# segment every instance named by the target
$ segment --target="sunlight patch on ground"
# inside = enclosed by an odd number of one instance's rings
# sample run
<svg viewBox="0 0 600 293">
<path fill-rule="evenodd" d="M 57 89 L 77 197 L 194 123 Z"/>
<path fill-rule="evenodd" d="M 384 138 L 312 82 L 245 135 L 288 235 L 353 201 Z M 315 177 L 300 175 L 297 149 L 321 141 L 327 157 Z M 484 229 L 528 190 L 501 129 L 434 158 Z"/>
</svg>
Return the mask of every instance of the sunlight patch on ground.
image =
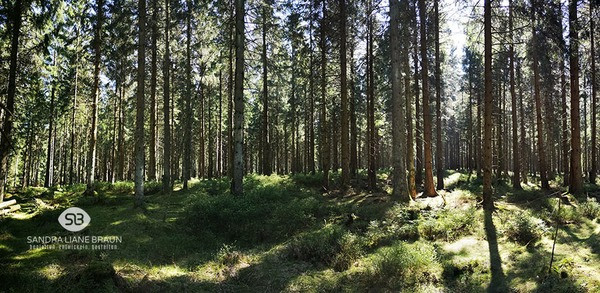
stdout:
<svg viewBox="0 0 600 293">
<path fill-rule="evenodd" d="M 45 278 L 51 280 L 55 280 L 59 278 L 64 275 L 64 268 L 61 266 L 57 264 L 50 264 L 46 266 L 45 266 L 38 270 L 38 273 Z"/>
</svg>

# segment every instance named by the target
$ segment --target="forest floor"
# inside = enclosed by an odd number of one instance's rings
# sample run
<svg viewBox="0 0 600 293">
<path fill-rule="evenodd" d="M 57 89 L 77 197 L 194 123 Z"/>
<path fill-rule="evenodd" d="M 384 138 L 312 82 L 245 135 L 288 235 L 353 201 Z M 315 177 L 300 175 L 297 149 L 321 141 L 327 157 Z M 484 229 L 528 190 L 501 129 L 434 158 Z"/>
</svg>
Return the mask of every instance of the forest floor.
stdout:
<svg viewBox="0 0 600 293">
<path fill-rule="evenodd" d="M 440 197 L 419 198 L 407 208 L 390 201 L 387 172 L 379 173 L 379 192 L 370 192 L 360 187 L 367 183 L 362 179 L 352 183 L 359 187 L 343 192 L 335 190 L 324 193 L 319 189 L 320 175 L 268 176 L 249 175 L 245 180 L 245 196 L 236 198 L 228 194 L 229 181 L 225 179 L 193 181 L 190 190 L 182 191 L 179 184 L 171 196 L 160 193 L 158 184 L 147 184 L 146 210 L 133 209 L 133 183 L 99 184 L 97 196 L 82 197 L 83 185 L 52 189 L 30 188 L 12 195 L 22 207 L 20 211 L 0 220 L 0 292 L 120 292 L 205 292 L 353 291 L 462 292 L 600 292 L 600 207 L 597 201 L 600 190 L 590 185 L 586 186 L 586 193 L 579 197 L 566 195 L 560 199 L 555 196 L 563 189 L 555 185 L 552 192 L 543 192 L 531 184 L 518 191 L 501 182 L 496 184 L 496 211 L 490 214 L 480 208 L 481 183 L 475 175 L 449 171 L 446 177 L 445 207 Z M 28 249 L 27 236 L 57 236 L 88 235 L 121 236 L 122 241 L 115 250 L 68 250 Z M 56 220 L 61 212 L 69 206 L 81 207 L 91 216 L 91 224 L 84 230 L 75 234 L 64 230 Z M 550 264 L 554 235 L 557 223 L 559 229 L 552 268 Z M 561 209 L 557 212 L 558 200 L 562 200 Z"/>
</svg>

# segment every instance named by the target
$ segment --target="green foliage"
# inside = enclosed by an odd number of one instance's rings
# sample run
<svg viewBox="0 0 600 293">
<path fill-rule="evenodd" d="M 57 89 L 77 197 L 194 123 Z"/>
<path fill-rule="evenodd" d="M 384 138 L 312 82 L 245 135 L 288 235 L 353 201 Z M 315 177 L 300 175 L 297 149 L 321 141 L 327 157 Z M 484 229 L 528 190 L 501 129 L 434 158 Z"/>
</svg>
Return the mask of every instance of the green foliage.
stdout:
<svg viewBox="0 0 600 293">
<path fill-rule="evenodd" d="M 228 267 L 233 266 L 239 263 L 241 260 L 243 256 L 241 252 L 237 251 L 234 246 L 224 244 L 218 252 L 216 256 L 216 261 L 221 265 Z"/>
<path fill-rule="evenodd" d="M 387 244 L 395 240 L 402 240 L 419 239 L 419 233 L 417 225 L 417 221 L 419 218 L 419 210 L 412 208 L 408 208 L 402 205 L 394 205 L 385 215 L 384 220 L 376 220 L 370 221 L 366 231 L 367 243 L 370 247 Z"/>
<path fill-rule="evenodd" d="M 580 214 L 592 220 L 596 219 L 596 218 L 600 217 L 600 205 L 595 198 L 591 198 L 586 201 L 580 204 L 578 208 Z"/>
<path fill-rule="evenodd" d="M 475 231 L 477 226 L 476 217 L 477 214 L 475 208 L 472 207 L 464 210 L 444 210 L 430 215 L 419 223 L 418 227 L 419 233 L 423 238 L 430 240 L 434 240 L 442 238 L 446 240 L 452 240 L 464 235 L 468 235 Z"/>
<path fill-rule="evenodd" d="M 555 223 L 557 222 L 561 224 L 578 223 L 580 223 L 582 219 L 581 218 L 582 215 L 580 214 L 579 210 L 574 207 L 570 206 L 562 205 L 559 211 L 554 211 L 550 217 L 550 220 Z"/>
<path fill-rule="evenodd" d="M 516 213 L 510 217 L 506 225 L 505 235 L 511 240 L 519 243 L 525 245 L 534 244 L 541 239 L 542 235 L 546 231 L 547 227 L 545 226 L 544 222 L 534 217 L 528 212 L 520 212 Z"/>
<path fill-rule="evenodd" d="M 379 249 L 375 254 L 373 258 L 372 266 L 369 271 L 369 278 L 377 285 L 381 285 L 390 288 L 412 287 L 421 283 L 436 282 L 439 278 L 440 268 L 436 251 L 432 245 L 421 242 L 410 244 L 403 242 L 399 242 L 392 246 Z"/>
<path fill-rule="evenodd" d="M 258 242 L 265 242 L 272 243 L 294 234 L 301 229 L 309 226 L 315 222 L 317 218 L 323 217 L 329 213 L 329 208 L 322 204 L 322 199 L 314 194 L 289 190 L 284 183 L 266 182 L 261 181 L 248 183 L 244 196 L 238 197 L 228 194 L 216 196 L 197 196 L 194 203 L 187 211 L 187 215 L 184 220 L 186 226 L 195 231 L 207 231 L 218 237 L 222 237 L 227 241 L 236 241 L 244 245 L 251 245 Z"/>
<path fill-rule="evenodd" d="M 332 267 L 337 271 L 341 271 L 350 267 L 355 260 L 359 258 L 362 252 L 362 244 L 359 238 L 355 235 L 347 231 L 338 225 L 332 224 L 328 224 L 318 230 L 299 235 L 293 238 L 286 249 L 286 255 L 291 258 L 321 264 Z"/>
</svg>

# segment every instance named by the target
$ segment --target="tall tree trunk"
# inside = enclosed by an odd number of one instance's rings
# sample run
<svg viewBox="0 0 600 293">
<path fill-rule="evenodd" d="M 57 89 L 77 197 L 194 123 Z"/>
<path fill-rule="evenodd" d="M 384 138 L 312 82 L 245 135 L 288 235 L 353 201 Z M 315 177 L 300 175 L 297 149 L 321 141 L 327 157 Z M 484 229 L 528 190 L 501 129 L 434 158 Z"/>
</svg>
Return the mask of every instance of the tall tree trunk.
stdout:
<svg viewBox="0 0 600 293">
<path fill-rule="evenodd" d="M 54 160 L 54 123 L 55 94 L 56 90 L 56 82 L 55 77 L 52 77 L 52 85 L 50 107 L 49 112 L 49 125 L 48 134 L 49 132 L 47 148 L 46 168 L 44 186 L 47 188 L 53 186 Z M 53 66 L 56 67 L 56 50 L 53 57 Z"/>
<path fill-rule="evenodd" d="M 411 48 L 410 43 L 406 42 L 405 41 L 403 49 L 403 58 L 402 63 L 404 71 L 404 79 L 405 109 L 406 113 L 405 117 L 406 131 L 407 135 L 406 142 L 406 161 L 408 173 L 408 192 L 411 199 L 416 199 L 415 167 L 414 141 L 413 132 L 413 126 L 412 122 L 414 118 L 412 108 L 412 103 L 413 93 L 411 90 L 411 86 L 410 82 L 411 78 L 410 63 L 409 57 Z M 403 35 L 406 39 L 410 38 L 410 28 L 407 26 L 403 26 Z M 409 3 L 405 1 L 402 5 L 404 13 L 408 15 L 410 10 Z M 415 91 L 415 99 L 418 99 L 418 85 Z M 406 16 L 405 20 L 410 24 L 410 18 Z"/>
<path fill-rule="evenodd" d="M 368 164 L 368 184 L 370 189 L 372 190 L 376 188 L 376 139 L 377 135 L 375 125 L 375 98 L 374 91 L 373 46 L 374 31 L 373 18 L 374 9 L 372 6 L 372 0 L 369 0 L 367 10 L 368 14 L 367 25 L 368 34 L 367 39 L 367 91 L 368 108 L 367 110 L 368 120 Z"/>
<path fill-rule="evenodd" d="M 139 32 L 138 55 L 137 90 L 136 105 L 136 120 L 135 143 L 135 206 L 139 207 L 143 206 L 144 187 L 145 155 L 144 127 L 145 93 L 145 49 L 146 33 L 145 29 L 146 23 L 146 0 L 138 0 L 138 12 L 139 16 L 138 23 Z"/>
<path fill-rule="evenodd" d="M 313 52 L 314 48 L 313 39 L 313 14 L 314 2 L 315 1 L 311 0 L 309 4 L 310 5 L 309 38 L 309 64 L 310 68 L 309 79 L 309 97 L 310 101 L 309 110 L 309 136 L 308 167 L 312 175 L 315 173 L 315 166 L 314 155 L 315 149 L 314 116 L 315 107 L 314 86 L 315 81 L 314 72 L 314 61 Z"/>
<path fill-rule="evenodd" d="M 191 162 L 192 162 L 191 153 L 191 147 L 192 139 L 191 141 L 192 111 L 191 103 L 192 89 L 191 64 L 191 40 L 192 36 L 191 31 L 191 13 L 192 15 L 191 7 L 192 3 L 191 0 L 187 0 L 186 3 L 187 8 L 186 19 L 187 28 L 186 33 L 186 79 L 185 100 L 184 120 L 183 151 L 182 177 L 184 191 L 188 189 L 188 182 L 190 178 Z"/>
<path fill-rule="evenodd" d="M 169 194 L 172 192 L 171 183 L 171 136 L 170 113 L 170 61 L 170 55 L 169 32 L 170 28 L 169 7 L 169 0 L 165 0 L 165 49 L 163 73 L 164 82 L 163 83 L 163 122 L 164 126 L 163 135 L 163 176 L 162 180 L 163 184 L 163 192 Z"/>
<path fill-rule="evenodd" d="M 326 2 L 322 1 L 322 17 L 320 26 L 321 34 L 320 38 L 321 56 L 321 115 L 320 119 L 321 127 L 321 150 L 323 178 L 322 183 L 323 190 L 329 189 L 329 170 L 330 166 L 329 136 L 329 131 L 327 119 L 326 87 L 327 78 L 326 73 L 326 21 L 327 13 Z"/>
<path fill-rule="evenodd" d="M 218 177 L 221 177 L 223 174 L 223 147 L 222 134 L 223 136 L 222 129 L 222 71 L 220 68 L 219 73 L 219 95 L 218 122 L 217 145 L 217 163 Z"/>
<path fill-rule="evenodd" d="M 592 119 L 591 124 L 591 168 L 589 174 L 589 182 L 596 185 L 597 161 L 597 153 L 598 149 L 597 138 L 597 99 L 596 76 L 596 65 L 595 61 L 596 57 L 594 31 L 595 31 L 593 11 L 595 3 L 590 3 L 590 28 L 591 70 L 592 95 L 591 97 L 592 101 L 591 118 Z"/>
<path fill-rule="evenodd" d="M 494 207 L 492 195 L 493 191 L 491 186 L 492 180 L 492 109 L 493 105 L 492 86 L 492 41 L 491 18 L 491 0 L 485 0 L 484 3 L 484 84 L 484 135 L 483 143 L 484 147 L 483 160 L 483 207 L 487 210 L 493 210 Z"/>
<path fill-rule="evenodd" d="M 99 81 L 101 52 L 102 30 L 102 24 L 104 16 L 103 6 L 104 4 L 104 0 L 98 0 L 97 3 L 95 34 L 93 45 L 95 54 L 94 59 L 94 67 L 93 84 L 91 92 L 92 96 L 91 115 L 91 126 L 90 137 L 86 169 L 87 181 L 86 195 L 94 195 L 95 168 L 96 154 L 97 126 L 97 122 L 98 118 L 97 107 L 99 92 Z"/>
<path fill-rule="evenodd" d="M 0 139 L 0 203 L 4 200 L 5 176 L 8 172 L 8 155 L 11 149 L 14 149 L 12 143 L 12 133 L 14 114 L 14 103 L 16 92 L 16 77 L 18 65 L 18 50 L 21 24 L 22 10 L 22 0 L 16 0 L 13 7 L 9 11 L 11 19 L 11 50 L 10 55 L 9 78 L 7 93 L 7 97 L 4 112 L 3 123 L 1 131 L 2 136 Z"/>
<path fill-rule="evenodd" d="M 406 177 L 406 152 L 405 148 L 406 140 L 406 135 L 405 110 L 403 106 L 407 102 L 402 100 L 401 86 L 402 88 L 401 73 L 401 67 L 402 67 L 400 47 L 400 5 L 399 0 L 390 0 L 390 14 L 391 56 L 392 76 L 391 75 L 392 88 L 392 162 L 393 166 L 392 183 L 393 189 L 392 196 L 395 200 L 406 203 L 411 201 L 411 196 L 408 189 Z M 404 45 L 404 49 L 408 52 L 408 45 Z M 408 86 L 405 90 L 408 92 Z"/>
<path fill-rule="evenodd" d="M 243 193 L 244 158 L 243 145 L 244 106 L 243 84 L 244 80 L 244 37 L 245 33 L 244 16 L 245 15 L 244 0 L 235 0 L 235 9 L 236 13 L 235 18 L 236 22 L 235 39 L 236 58 L 235 75 L 234 110 L 234 138 L 235 142 L 234 151 L 234 166 L 232 182 L 232 193 L 240 197 Z"/>
<path fill-rule="evenodd" d="M 519 100 L 519 106 L 520 128 L 521 148 L 521 152 L 524 161 L 527 153 L 528 148 L 527 141 L 525 126 L 525 118 L 523 100 L 523 96 L 521 84 L 521 80 L 522 80 L 521 76 L 520 63 L 518 63 L 516 67 L 517 82 L 519 86 L 519 94 L 518 92 Z M 521 170 L 521 177 L 524 183 L 527 183 L 527 165 L 523 163 Z"/>
<path fill-rule="evenodd" d="M 227 164 L 228 176 L 233 179 L 233 151 L 234 147 L 233 128 L 233 98 L 234 80 L 233 65 L 233 61 L 234 33 L 235 22 L 234 18 L 235 16 L 234 13 L 234 0 L 231 0 L 229 7 L 230 9 L 229 27 L 228 38 L 229 40 L 228 65 L 228 139 Z M 231 190 L 233 190 L 233 185 L 231 185 Z"/>
<path fill-rule="evenodd" d="M 153 181 L 157 179 L 156 170 L 156 119 L 157 115 L 156 102 L 157 74 L 157 56 L 158 22 L 158 0 L 152 0 L 152 17 L 151 28 L 152 32 L 151 36 L 152 40 L 151 50 L 151 70 L 150 93 L 150 125 L 149 123 L 150 130 L 148 176 L 149 180 Z"/>
<path fill-rule="evenodd" d="M 533 45 L 532 47 L 534 51 L 532 55 L 532 59 L 534 91 L 534 95 L 536 112 L 537 134 L 538 156 L 540 177 L 542 188 L 546 190 L 550 188 L 547 177 L 545 147 L 543 139 L 543 124 L 541 108 L 540 86 L 539 81 L 539 69 L 536 51 L 538 41 L 536 23 L 536 11 L 537 5 L 534 0 L 532 3 L 532 35 Z"/>
<path fill-rule="evenodd" d="M 268 86 L 267 51 L 267 19 L 266 21 L 268 10 L 266 3 L 262 9 L 262 51 L 263 81 L 263 95 L 262 140 L 262 170 L 263 174 L 268 175 L 272 174 L 271 167 L 271 157 L 269 133 L 269 116 Z"/>
<path fill-rule="evenodd" d="M 444 173 L 444 149 L 442 143 L 442 128 L 441 105 L 441 80 L 442 76 L 440 64 L 440 57 L 439 48 L 440 44 L 439 29 L 439 12 L 438 8 L 439 4 L 439 0 L 435 0 L 434 3 L 435 25 L 435 62 L 436 70 L 435 68 L 436 92 L 436 123 L 437 121 L 436 130 L 436 172 L 437 184 L 436 188 L 440 190 L 444 188 L 444 179 L 443 181 Z"/>
<path fill-rule="evenodd" d="M 571 144 L 570 179 L 569 192 L 576 194 L 581 192 L 583 187 L 581 160 L 580 122 L 580 117 L 579 74 L 579 39 L 578 35 L 579 27 L 577 17 L 577 0 L 569 0 L 569 37 L 570 69 L 571 117 Z"/>
<path fill-rule="evenodd" d="M 341 182 L 342 188 L 346 188 L 349 184 L 350 174 L 349 130 L 348 92 L 347 83 L 347 63 L 346 48 L 347 44 L 346 27 L 346 0 L 340 0 L 340 65 L 341 106 L 341 121 L 340 119 L 341 127 L 341 157 L 342 167 Z"/>
<path fill-rule="evenodd" d="M 351 35 L 350 45 L 351 43 L 350 52 L 350 102 L 349 106 L 350 116 L 350 173 L 351 178 L 356 178 L 357 174 L 358 166 L 358 139 L 357 120 L 356 107 L 357 103 L 355 85 L 356 79 L 355 75 L 354 52 L 355 48 L 354 35 Z"/>
<path fill-rule="evenodd" d="M 432 125 L 431 111 L 429 101 L 430 96 L 429 89 L 428 54 L 427 56 L 426 12 L 425 0 L 418 0 L 419 8 L 419 12 L 421 24 L 420 26 L 421 42 L 421 62 L 422 68 L 421 72 L 422 76 L 423 104 L 424 140 L 424 157 L 425 165 L 424 196 L 435 196 L 437 195 L 433 181 L 433 164 L 432 147 L 431 143 L 432 139 Z"/>
<path fill-rule="evenodd" d="M 418 23 L 416 9 L 417 5 L 413 5 L 414 22 L 415 24 L 413 38 L 413 46 L 414 52 L 413 56 L 414 64 L 414 83 L 415 105 L 415 130 L 416 152 L 416 156 L 415 185 L 418 186 L 422 185 L 423 181 L 423 148 L 422 131 L 420 121 L 420 113 L 422 113 L 420 108 L 419 83 L 420 78 L 419 69 L 419 58 L 418 49 L 419 51 L 418 36 L 419 33 L 418 28 Z"/>
<path fill-rule="evenodd" d="M 509 59 L 510 57 L 509 66 L 511 102 L 512 114 L 512 136 L 513 158 L 513 187 L 517 189 L 522 189 L 520 182 L 520 168 L 521 160 L 520 162 L 519 143 L 517 129 L 518 122 L 517 111 L 517 99 L 515 85 L 515 72 L 514 66 L 515 60 L 513 30 L 513 1 L 509 0 L 509 30 L 510 32 Z"/>
</svg>

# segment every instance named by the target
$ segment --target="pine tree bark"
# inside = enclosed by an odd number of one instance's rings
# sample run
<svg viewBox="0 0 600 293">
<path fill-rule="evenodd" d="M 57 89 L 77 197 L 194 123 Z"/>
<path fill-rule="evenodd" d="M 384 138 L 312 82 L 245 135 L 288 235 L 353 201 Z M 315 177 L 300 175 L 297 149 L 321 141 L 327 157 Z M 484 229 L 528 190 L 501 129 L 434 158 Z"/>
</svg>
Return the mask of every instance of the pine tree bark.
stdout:
<svg viewBox="0 0 600 293">
<path fill-rule="evenodd" d="M 342 161 L 341 184 L 343 190 L 349 185 L 350 173 L 350 160 L 349 137 L 349 119 L 347 77 L 347 55 L 346 49 L 347 45 L 346 26 L 347 19 L 346 12 L 346 0 L 340 0 L 340 66 L 341 106 L 341 122 L 340 120 L 341 128 L 341 163 Z"/>
<path fill-rule="evenodd" d="M 190 173 L 192 160 L 191 155 L 191 138 L 192 134 L 191 130 L 192 120 L 192 114 L 191 99 L 192 93 L 191 60 L 191 40 L 192 36 L 191 27 L 191 0 L 187 0 L 186 3 L 187 8 L 186 19 L 187 28 L 186 29 L 186 66 L 185 70 L 186 74 L 186 79 L 185 100 L 184 121 L 183 152 L 182 177 L 184 191 L 188 189 L 188 182 L 190 178 Z"/>
<path fill-rule="evenodd" d="M 439 0 L 435 0 L 434 3 L 435 25 L 435 62 L 436 100 L 436 123 L 437 121 L 436 130 L 436 174 L 437 184 L 436 188 L 441 191 L 444 187 L 444 179 L 443 181 L 444 173 L 444 150 L 442 140 L 442 128 L 441 105 L 441 80 L 442 76 L 440 64 L 440 44 L 439 29 L 440 31 L 439 22 Z"/>
<path fill-rule="evenodd" d="M 411 90 L 411 83 L 410 85 L 411 76 L 409 56 L 411 47 L 409 42 L 403 42 L 402 63 L 404 74 L 404 82 L 405 108 L 406 116 L 405 114 L 406 138 L 406 162 L 408 174 L 407 182 L 408 188 L 408 193 L 411 199 L 416 199 L 415 169 L 414 147 L 413 126 L 412 121 L 414 118 L 412 108 L 412 98 L 413 93 Z M 402 10 L 405 14 L 405 19 L 410 24 L 410 19 L 409 15 L 410 11 L 410 5 L 408 1 L 404 1 L 402 4 L 403 9 Z M 403 26 L 402 35 L 405 39 L 410 39 L 410 30 L 408 26 Z"/>
<path fill-rule="evenodd" d="M 493 197 L 493 192 L 491 184 L 492 180 L 492 109 L 493 105 L 492 86 L 492 41 L 491 18 L 491 0 L 485 0 L 484 3 L 484 133 L 483 146 L 484 150 L 483 157 L 483 207 L 487 210 L 494 210 Z"/>
<path fill-rule="evenodd" d="M 241 196 L 243 192 L 244 159 L 243 142 L 244 108 L 243 84 L 244 80 L 244 44 L 245 26 L 244 22 L 245 8 L 245 0 L 235 0 L 235 19 L 236 23 L 235 36 L 235 48 L 236 52 L 235 73 L 234 104 L 234 160 L 232 184 L 232 193 L 237 196 Z"/>
<path fill-rule="evenodd" d="M 393 166 L 392 181 L 392 197 L 397 201 L 405 203 L 410 202 L 411 198 L 409 193 L 406 175 L 406 152 L 405 148 L 406 140 L 406 121 L 404 105 L 406 101 L 402 99 L 401 87 L 402 87 L 401 75 L 402 63 L 401 65 L 400 38 L 400 5 L 399 0 L 390 0 L 390 14 L 391 58 L 391 63 L 392 103 L 392 162 Z M 408 45 L 404 47 L 408 50 Z"/>
<path fill-rule="evenodd" d="M 271 155 L 269 133 L 269 108 L 268 85 L 267 50 L 267 42 L 266 38 L 267 34 L 267 9 L 267 5 L 264 5 L 262 9 L 262 52 L 263 80 L 263 94 L 262 141 L 262 170 L 263 174 L 268 175 L 272 174 L 271 167 Z"/>
<path fill-rule="evenodd" d="M 571 131 L 571 144 L 570 177 L 569 193 L 577 194 L 582 191 L 583 187 L 581 159 L 580 118 L 579 74 L 579 39 L 578 34 L 579 30 L 579 26 L 577 18 L 577 0 L 569 0 L 569 45 L 570 79 Z"/>
<path fill-rule="evenodd" d="M 54 76 L 52 82 L 51 97 L 49 113 L 49 121 L 47 151 L 45 176 L 44 187 L 48 188 L 53 186 L 54 160 L 54 114 L 55 102 L 56 82 Z M 56 52 L 55 50 L 53 60 L 53 66 L 56 67 Z"/>
<path fill-rule="evenodd" d="M 590 14 L 590 29 L 591 71 L 592 94 L 591 97 L 592 100 L 591 119 L 591 166 L 589 174 L 589 182 L 596 185 L 597 163 L 597 153 L 598 149 L 597 136 L 597 96 L 596 73 L 596 65 L 595 36 L 595 30 L 593 13 L 595 4 L 591 3 L 589 4 Z"/>
<path fill-rule="evenodd" d="M 509 0 L 509 28 L 510 34 L 509 57 L 510 58 L 509 63 L 510 87 L 512 115 L 512 137 L 513 159 L 513 188 L 522 189 L 520 182 L 520 174 L 521 176 L 520 167 L 520 149 L 517 130 L 518 121 L 517 112 L 517 100 L 515 84 L 515 71 L 514 66 L 515 60 L 513 30 L 513 1 Z"/>
<path fill-rule="evenodd" d="M 9 73 L 9 77 L 6 102 L 5 106 L 0 143 L 0 202 L 4 201 L 5 187 L 5 178 L 9 168 L 8 157 L 10 150 L 13 149 L 12 133 L 14 114 L 14 104 L 16 93 L 16 80 L 18 65 L 18 52 L 22 15 L 22 0 L 16 0 L 14 4 L 13 9 L 9 10 L 10 15 L 11 42 Z"/>
<path fill-rule="evenodd" d="M 103 10 L 104 0 L 97 0 L 96 15 L 95 34 L 93 44 L 95 54 L 94 59 L 94 67 L 93 84 L 91 92 L 92 93 L 91 114 L 91 126 L 90 137 L 86 169 L 87 183 L 86 195 L 93 195 L 94 193 L 95 172 L 96 152 L 97 128 L 97 123 L 98 117 L 97 108 L 99 92 L 99 81 L 101 54 L 102 30 L 102 26 L 104 18 L 104 12 Z"/>
<path fill-rule="evenodd" d="M 370 189 L 372 190 L 376 188 L 376 142 L 377 135 L 375 125 L 375 113 L 374 76 L 373 61 L 374 57 L 373 50 L 373 29 L 373 14 L 372 0 L 369 0 L 367 9 L 368 13 L 367 26 L 368 33 L 367 40 L 367 99 L 368 139 L 368 184 Z"/>
<path fill-rule="evenodd" d="M 146 0 L 138 0 L 138 26 L 139 30 L 138 45 L 138 60 L 137 85 L 136 108 L 136 120 L 135 143 L 135 207 L 143 207 L 145 164 L 145 152 L 144 129 L 145 91 L 145 49 L 146 33 L 145 29 L 146 25 Z"/>
<path fill-rule="evenodd" d="M 431 110 L 429 102 L 430 95 L 429 88 L 428 56 L 427 52 L 426 15 L 425 0 L 418 0 L 421 25 L 420 24 L 421 46 L 421 63 L 422 67 L 421 71 L 422 79 L 423 104 L 424 144 L 424 161 L 425 165 L 424 184 L 424 196 L 435 196 L 437 195 L 433 181 L 433 158 L 431 141 L 432 143 L 432 125 Z"/>
<path fill-rule="evenodd" d="M 537 5 L 534 0 L 532 3 L 532 43 L 533 43 L 532 47 L 534 51 L 532 55 L 532 65 L 534 89 L 534 96 L 536 113 L 537 133 L 537 139 L 539 168 L 541 184 L 543 189 L 547 190 L 550 188 L 547 177 L 547 172 L 545 146 L 543 136 L 543 122 L 541 108 L 540 86 L 539 77 L 539 69 L 537 55 L 535 52 L 538 41 L 536 23 L 536 17 Z"/>
<path fill-rule="evenodd" d="M 165 0 L 165 47 L 163 71 L 163 76 L 164 80 L 163 87 L 164 92 L 163 95 L 163 123 L 164 127 L 163 134 L 163 176 L 162 180 L 163 184 L 163 192 L 169 194 L 172 192 L 171 181 L 171 136 L 170 113 L 170 62 L 170 53 L 169 34 L 170 28 L 169 7 L 169 0 Z"/>
<path fill-rule="evenodd" d="M 148 178 L 149 180 L 153 181 L 157 179 L 156 170 L 156 119 L 157 115 L 156 102 L 157 74 L 157 54 L 158 24 L 157 26 L 158 18 L 158 0 L 152 0 L 152 8 L 151 35 L 152 41 L 151 50 L 151 70 L 150 93 L 150 115 L 149 126 L 150 130 L 149 149 Z"/>
<path fill-rule="evenodd" d="M 321 127 L 321 160 L 323 175 L 322 184 L 323 190 L 329 190 L 329 185 L 330 152 L 329 150 L 329 131 L 327 119 L 326 83 L 327 82 L 326 69 L 326 54 L 327 50 L 326 45 L 326 27 L 327 13 L 326 2 L 323 0 L 322 7 L 322 17 L 320 26 L 321 34 L 320 38 L 321 56 L 321 115 L 320 119 Z"/>
</svg>

